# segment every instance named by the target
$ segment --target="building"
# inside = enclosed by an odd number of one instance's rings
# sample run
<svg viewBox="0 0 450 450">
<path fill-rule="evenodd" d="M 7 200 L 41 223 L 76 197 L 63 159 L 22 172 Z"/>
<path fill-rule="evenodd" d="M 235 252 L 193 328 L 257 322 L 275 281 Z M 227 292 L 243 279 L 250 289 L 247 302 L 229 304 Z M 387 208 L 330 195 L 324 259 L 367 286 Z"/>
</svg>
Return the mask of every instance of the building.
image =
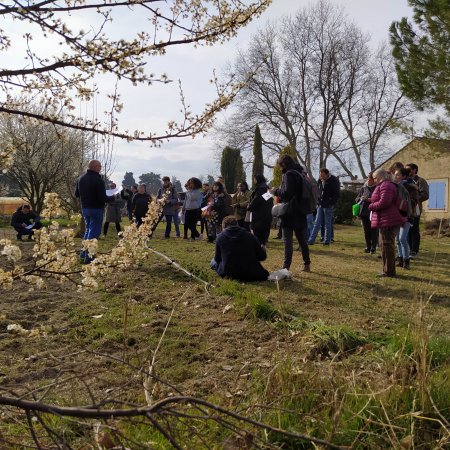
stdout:
<svg viewBox="0 0 450 450">
<path fill-rule="evenodd" d="M 422 217 L 427 221 L 435 219 L 450 219 L 450 214 L 449 210 L 450 188 L 449 180 L 450 176 L 450 140 L 415 137 L 414 139 L 379 166 L 387 170 L 394 162 L 402 162 L 403 164 L 414 163 L 419 167 L 418 175 L 423 178 L 428 182 L 430 190 L 430 196 L 428 201 L 424 202 Z"/>
<path fill-rule="evenodd" d="M 22 198 L 18 197 L 0 197 L 0 215 L 12 215 L 17 209 L 19 207 L 28 202 Z"/>
</svg>

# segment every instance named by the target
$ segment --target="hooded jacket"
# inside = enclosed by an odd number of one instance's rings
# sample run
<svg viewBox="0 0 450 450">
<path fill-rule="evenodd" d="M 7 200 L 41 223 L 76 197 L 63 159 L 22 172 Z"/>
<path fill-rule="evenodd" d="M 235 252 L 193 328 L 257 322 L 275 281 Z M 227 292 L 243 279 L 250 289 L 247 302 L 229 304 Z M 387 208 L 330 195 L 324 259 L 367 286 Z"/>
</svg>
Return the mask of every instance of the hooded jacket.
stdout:
<svg viewBox="0 0 450 450">
<path fill-rule="evenodd" d="M 267 280 L 269 273 L 266 269 L 264 269 L 260 262 L 266 259 L 266 253 L 256 237 L 244 229 L 238 226 L 229 226 L 217 236 L 215 247 L 215 256 L 214 258 L 218 265 L 217 272 L 221 277 L 227 277 L 243 281 L 260 281 Z"/>
<path fill-rule="evenodd" d="M 15 228 L 21 228 L 22 224 L 29 225 L 34 222 L 39 222 L 40 218 L 37 214 L 32 211 L 26 214 L 22 211 L 22 207 L 19 207 L 13 215 L 11 221 L 11 225 Z"/>
<path fill-rule="evenodd" d="M 397 205 L 397 188 L 394 182 L 386 180 L 377 185 L 371 197 L 371 202 L 369 206 L 369 210 L 372 211 L 371 224 L 371 228 L 379 228 L 401 226 L 405 223 L 406 218 L 401 215 Z"/>
</svg>

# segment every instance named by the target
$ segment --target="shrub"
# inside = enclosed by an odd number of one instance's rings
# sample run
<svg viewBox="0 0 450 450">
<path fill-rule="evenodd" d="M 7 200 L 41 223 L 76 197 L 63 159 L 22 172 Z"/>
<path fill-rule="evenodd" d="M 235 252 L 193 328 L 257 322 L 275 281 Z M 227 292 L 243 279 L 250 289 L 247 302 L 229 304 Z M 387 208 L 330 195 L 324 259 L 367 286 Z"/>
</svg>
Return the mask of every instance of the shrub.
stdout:
<svg viewBox="0 0 450 450">
<path fill-rule="evenodd" d="M 339 199 L 335 207 L 334 218 L 335 223 L 344 224 L 351 224 L 353 221 L 352 206 L 355 202 L 355 198 L 356 196 L 355 192 L 348 190 L 341 190 Z"/>
</svg>

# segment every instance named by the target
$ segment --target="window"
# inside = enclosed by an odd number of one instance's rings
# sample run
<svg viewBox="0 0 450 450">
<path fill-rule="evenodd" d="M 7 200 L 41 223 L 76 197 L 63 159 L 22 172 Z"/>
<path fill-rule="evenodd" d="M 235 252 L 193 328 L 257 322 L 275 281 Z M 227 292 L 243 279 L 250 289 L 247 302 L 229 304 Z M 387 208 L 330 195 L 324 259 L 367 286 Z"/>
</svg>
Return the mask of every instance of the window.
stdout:
<svg viewBox="0 0 450 450">
<path fill-rule="evenodd" d="M 437 181 L 429 181 L 429 191 L 428 210 L 446 210 L 446 201 L 447 181 L 435 180 Z"/>
</svg>

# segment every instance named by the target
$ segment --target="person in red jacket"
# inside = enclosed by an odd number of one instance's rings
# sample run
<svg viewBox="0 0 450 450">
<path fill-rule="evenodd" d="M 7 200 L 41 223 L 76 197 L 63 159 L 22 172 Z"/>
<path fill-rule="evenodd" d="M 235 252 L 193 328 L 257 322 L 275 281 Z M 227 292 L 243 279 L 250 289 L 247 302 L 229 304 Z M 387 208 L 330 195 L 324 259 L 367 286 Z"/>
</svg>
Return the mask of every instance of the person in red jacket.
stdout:
<svg viewBox="0 0 450 450">
<path fill-rule="evenodd" d="M 395 183 L 391 181 L 391 176 L 385 169 L 379 169 L 374 172 L 373 177 L 377 185 L 370 199 L 369 209 L 371 212 L 371 228 L 379 228 L 381 237 L 381 249 L 383 264 L 383 272 L 378 276 L 387 277 L 395 277 L 396 273 L 395 266 L 395 239 L 399 229 L 404 223 L 406 219 L 400 212 L 397 205 L 397 188 Z"/>
</svg>

